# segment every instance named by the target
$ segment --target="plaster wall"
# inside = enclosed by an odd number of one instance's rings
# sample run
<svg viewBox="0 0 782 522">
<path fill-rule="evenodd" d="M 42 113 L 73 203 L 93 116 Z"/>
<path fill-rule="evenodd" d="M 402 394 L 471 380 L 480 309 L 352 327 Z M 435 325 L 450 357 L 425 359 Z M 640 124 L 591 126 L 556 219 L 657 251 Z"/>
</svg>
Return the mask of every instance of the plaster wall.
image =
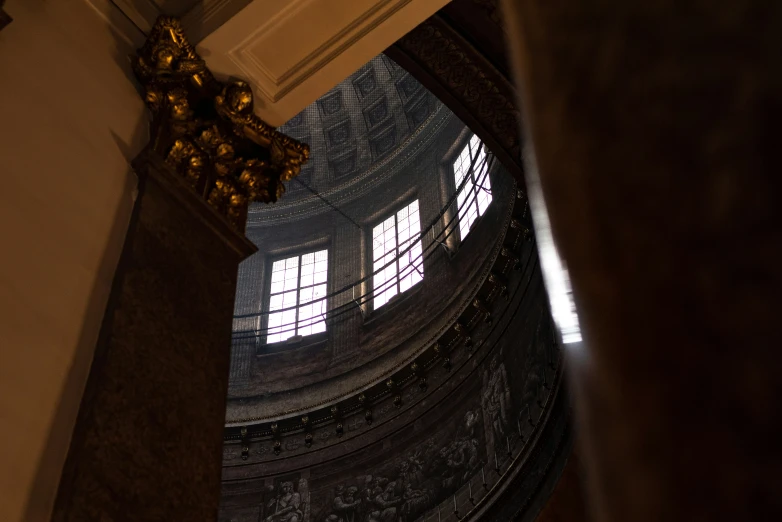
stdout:
<svg viewBox="0 0 782 522">
<path fill-rule="evenodd" d="M 0 147 L 0 175 L 4 186 L 0 194 L 0 409 L 0 518 L 5 522 L 48 520 L 132 208 L 136 181 L 127 164 L 145 141 L 146 112 L 131 80 L 127 57 L 144 39 L 108 1 L 91 4 L 84 1 L 9 0 L 4 8 L 15 20 L 0 32 L 0 121 L 4 122 Z"/>
</svg>

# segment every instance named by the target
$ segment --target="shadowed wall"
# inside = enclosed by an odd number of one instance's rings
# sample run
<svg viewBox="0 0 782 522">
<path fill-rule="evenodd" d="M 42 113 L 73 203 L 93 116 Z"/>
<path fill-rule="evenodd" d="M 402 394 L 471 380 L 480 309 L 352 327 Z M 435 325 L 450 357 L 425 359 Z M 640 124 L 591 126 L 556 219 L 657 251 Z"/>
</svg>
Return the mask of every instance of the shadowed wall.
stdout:
<svg viewBox="0 0 782 522">
<path fill-rule="evenodd" d="M 143 37 L 118 14 L 96 12 L 87 2 L 48 2 L 37 0 L 8 0 L 3 7 L 15 20 L 0 31 L 0 115 L 5 129 L 0 144 L 0 170 L 5 188 L 0 195 L 0 350 L 0 519 L 7 522 L 48 520 L 58 482 L 132 208 L 136 183 L 128 161 L 138 153 L 145 139 L 147 117 L 143 103 L 132 83 L 127 58 Z"/>
</svg>

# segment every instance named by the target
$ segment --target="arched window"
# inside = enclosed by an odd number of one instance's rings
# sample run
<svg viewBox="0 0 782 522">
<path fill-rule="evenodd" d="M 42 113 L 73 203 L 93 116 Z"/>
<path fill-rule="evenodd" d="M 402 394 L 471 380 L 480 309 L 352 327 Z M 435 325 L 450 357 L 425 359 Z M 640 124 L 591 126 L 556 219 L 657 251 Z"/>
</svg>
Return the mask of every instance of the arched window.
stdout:
<svg viewBox="0 0 782 522">
<path fill-rule="evenodd" d="M 464 240 L 478 217 L 484 214 L 492 200 L 487 158 L 484 146 L 477 136 L 473 135 L 453 164 L 454 170 L 455 182 L 457 189 L 464 184 L 457 196 L 458 217 L 461 239 Z"/>
</svg>

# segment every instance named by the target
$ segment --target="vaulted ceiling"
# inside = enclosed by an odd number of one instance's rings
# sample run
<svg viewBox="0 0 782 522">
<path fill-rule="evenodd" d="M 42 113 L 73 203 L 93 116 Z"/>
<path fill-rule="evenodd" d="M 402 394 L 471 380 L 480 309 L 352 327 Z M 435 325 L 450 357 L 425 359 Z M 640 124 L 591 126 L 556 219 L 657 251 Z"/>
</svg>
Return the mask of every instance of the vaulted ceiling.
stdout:
<svg viewBox="0 0 782 522">
<path fill-rule="evenodd" d="M 306 185 L 320 192 L 327 191 L 350 182 L 353 177 L 365 171 L 371 166 L 389 157 L 441 106 L 441 102 L 408 73 L 384 55 L 379 55 L 280 127 L 281 131 L 309 144 L 311 148 L 311 158 L 299 177 L 288 184 L 288 193 L 281 204 L 286 204 L 301 197 L 312 196 Z"/>
</svg>

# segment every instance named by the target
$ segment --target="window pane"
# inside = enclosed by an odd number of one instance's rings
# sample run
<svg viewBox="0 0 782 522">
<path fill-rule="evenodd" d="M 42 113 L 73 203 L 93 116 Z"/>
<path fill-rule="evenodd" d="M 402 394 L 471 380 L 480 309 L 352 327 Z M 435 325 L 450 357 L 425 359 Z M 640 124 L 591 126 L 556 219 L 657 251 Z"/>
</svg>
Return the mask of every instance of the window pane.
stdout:
<svg viewBox="0 0 782 522">
<path fill-rule="evenodd" d="M 284 288 L 284 283 L 282 280 L 278 281 L 273 280 L 271 284 L 271 293 L 274 294 L 282 292 Z"/>
<path fill-rule="evenodd" d="M 483 215 L 488 207 L 492 199 L 490 192 L 490 184 L 489 179 L 487 174 L 484 179 L 485 181 L 479 189 L 478 194 L 478 205 L 479 215 Z"/>
<path fill-rule="evenodd" d="M 397 285 L 394 283 L 393 285 L 389 286 L 387 290 L 379 293 L 375 294 L 373 302 L 374 304 L 374 308 L 377 309 L 387 303 L 392 297 L 396 295 L 397 291 Z"/>
<path fill-rule="evenodd" d="M 463 188 L 457 195 L 458 218 L 461 238 L 465 238 L 479 216 L 485 213 L 492 199 L 490 181 L 487 173 L 488 169 L 487 159 L 485 148 L 477 136 L 473 135 L 462 151 L 459 157 L 454 163 L 454 170 L 457 189 L 462 180 L 466 180 Z M 470 170 L 470 162 L 473 162 L 473 168 Z"/>
<path fill-rule="evenodd" d="M 273 263 L 272 271 L 271 286 L 271 293 L 274 294 L 283 291 L 284 287 L 285 273 L 285 268 L 286 260 L 280 260 Z"/>
<path fill-rule="evenodd" d="M 483 215 L 492 199 L 491 194 L 491 186 L 488 171 L 488 164 L 485 152 L 485 147 L 481 147 L 477 154 L 478 161 L 476 167 L 474 177 L 476 186 L 478 191 L 477 195 L 478 215 Z"/>
<path fill-rule="evenodd" d="M 298 267 L 299 257 L 297 256 L 275 262 L 273 266 L 272 287 L 272 293 L 293 290 L 297 287 Z"/>
<path fill-rule="evenodd" d="M 458 189 L 462 182 L 469 172 L 471 163 L 469 146 L 465 146 L 454 164 L 456 187 Z"/>
<path fill-rule="evenodd" d="M 459 210 L 459 217 L 466 212 L 467 205 L 466 202 L 468 196 L 471 191 L 467 190 L 461 190 L 457 195 L 457 207 Z"/>
<path fill-rule="evenodd" d="M 397 214 L 399 233 L 399 266 L 400 292 L 404 292 L 423 279 L 422 251 L 420 237 L 420 220 L 417 200 Z M 398 218 L 403 214 L 405 218 Z"/>
<path fill-rule="evenodd" d="M 280 332 L 281 328 L 278 327 L 282 324 L 282 313 L 274 313 L 270 314 L 269 313 L 268 322 L 267 338 L 266 341 L 268 343 L 274 343 L 283 340 Z"/>
<path fill-rule="evenodd" d="M 328 250 L 322 250 L 273 262 L 272 272 L 271 291 L 268 309 L 270 313 L 268 318 L 267 343 L 284 341 L 295 335 L 306 335 L 325 331 L 325 316 L 327 309 L 327 301 L 326 297 L 328 264 Z"/>
<path fill-rule="evenodd" d="M 373 278 L 373 287 L 375 295 L 384 294 L 388 300 L 396 293 L 396 287 L 397 265 L 395 258 L 395 250 L 380 258 L 374 265 L 374 270 L 377 272 Z"/>
<path fill-rule="evenodd" d="M 481 141 L 474 133 L 469 142 L 470 147 L 472 155 L 474 157 L 481 144 Z"/>
<path fill-rule="evenodd" d="M 395 221 L 395 216 L 392 215 L 373 229 L 373 272 L 377 272 L 373 276 L 373 304 L 376 309 L 386 303 L 397 292 L 396 277 L 397 265 L 394 261 L 397 243 Z M 381 270 L 387 263 L 389 266 Z"/>
<path fill-rule="evenodd" d="M 279 294 L 271 296 L 270 301 L 270 306 L 268 310 L 273 311 L 282 309 L 283 294 Z"/>
<path fill-rule="evenodd" d="M 473 192 L 469 197 L 469 203 L 467 207 L 467 212 L 465 218 L 467 229 L 471 229 L 478 216 L 478 212 L 477 207 L 475 200 L 475 195 Z"/>
<path fill-rule="evenodd" d="M 423 266 L 421 252 L 421 246 L 420 241 L 415 243 L 413 247 L 404 257 L 404 267 L 402 266 L 402 260 L 400 260 L 400 291 L 404 292 L 419 282 L 423 279 Z"/>
<path fill-rule="evenodd" d="M 306 289 L 302 289 L 300 293 L 300 303 L 304 304 L 299 308 L 299 327 L 298 331 L 299 335 L 309 335 L 325 331 L 326 327 L 325 323 L 326 305 L 326 284 L 322 284 Z"/>
<path fill-rule="evenodd" d="M 283 275 L 285 267 L 285 260 L 277 261 L 273 263 L 272 277 L 272 281 L 282 280 L 284 279 Z"/>
<path fill-rule="evenodd" d="M 299 287 L 307 286 L 311 286 L 313 284 L 314 266 L 314 253 L 310 253 L 301 256 L 301 271 Z"/>
<path fill-rule="evenodd" d="M 475 190 L 470 190 L 472 191 L 461 193 L 457 199 L 461 199 L 463 203 L 459 211 L 458 218 L 461 238 L 464 239 L 472 226 L 477 216 L 477 209 L 475 201 Z"/>
<path fill-rule="evenodd" d="M 375 308 L 381 306 L 397 293 L 397 264 L 395 260 L 395 251 L 392 251 L 381 258 L 375 266 L 376 270 L 379 270 L 373 279 L 373 287 L 376 301 L 374 303 Z M 391 263 L 385 268 L 380 270 L 386 263 Z"/>
<path fill-rule="evenodd" d="M 407 290 L 422 279 L 423 268 L 420 235 L 421 228 L 419 210 L 419 202 L 416 200 L 398 211 L 373 229 L 373 305 L 375 309 L 381 307 L 399 292 Z"/>
<path fill-rule="evenodd" d="M 271 313 L 269 317 L 267 335 L 267 343 L 279 342 L 287 339 L 295 334 L 296 304 L 296 292 L 292 291 L 270 297 L 270 302 L 269 311 L 284 310 L 277 313 Z M 290 310 L 283 309 L 294 307 Z"/>
<path fill-rule="evenodd" d="M 411 272 L 410 287 L 423 280 L 424 268 L 423 264 L 422 247 L 420 240 L 413 247 L 410 252 L 411 263 L 414 270 Z"/>
<path fill-rule="evenodd" d="M 315 253 L 314 272 L 314 284 L 326 283 L 327 279 L 328 265 L 328 250 L 323 250 Z"/>
</svg>

